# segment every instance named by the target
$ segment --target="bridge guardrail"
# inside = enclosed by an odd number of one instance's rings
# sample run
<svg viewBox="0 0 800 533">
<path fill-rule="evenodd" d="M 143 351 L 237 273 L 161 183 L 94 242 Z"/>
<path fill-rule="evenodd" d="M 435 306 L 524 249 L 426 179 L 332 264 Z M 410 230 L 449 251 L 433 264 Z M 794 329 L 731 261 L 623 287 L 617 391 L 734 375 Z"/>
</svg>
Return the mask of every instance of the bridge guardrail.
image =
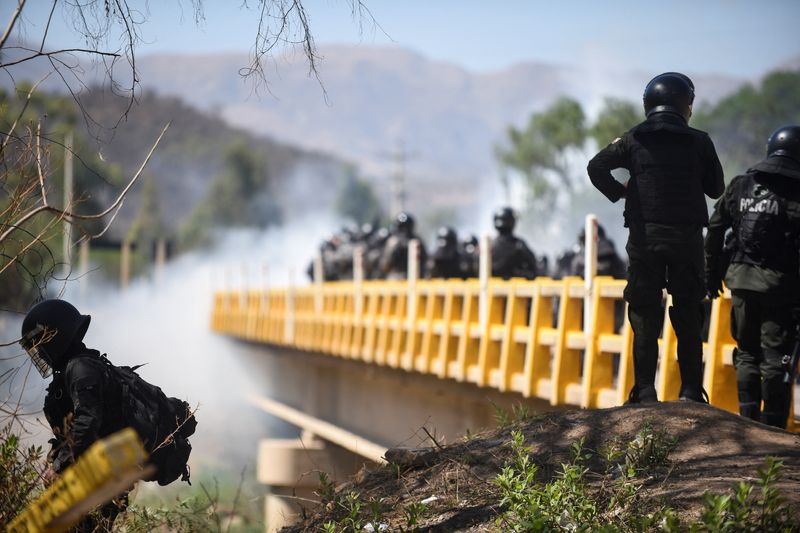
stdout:
<svg viewBox="0 0 800 533">
<path fill-rule="evenodd" d="M 255 342 L 272 344 L 411 371 L 548 400 L 553 405 L 572 405 L 587 408 L 613 407 L 623 404 L 633 383 L 632 336 L 622 295 L 626 281 L 597 276 L 589 286 L 582 278 L 571 277 L 560 280 L 546 278 L 501 280 L 492 278 L 484 288 L 477 279 L 398 281 L 330 282 L 299 288 L 216 292 L 210 325 L 213 331 Z M 731 356 L 735 345 L 730 333 L 730 292 L 710 304 L 708 337 L 703 346 L 705 367 L 704 382 L 711 404 L 738 413 L 736 378 Z M 676 338 L 666 311 L 671 301 L 667 298 L 659 347 L 660 354 L 656 387 L 661 400 L 677 400 L 680 385 Z M 788 429 L 798 431 L 792 410 Z"/>
</svg>

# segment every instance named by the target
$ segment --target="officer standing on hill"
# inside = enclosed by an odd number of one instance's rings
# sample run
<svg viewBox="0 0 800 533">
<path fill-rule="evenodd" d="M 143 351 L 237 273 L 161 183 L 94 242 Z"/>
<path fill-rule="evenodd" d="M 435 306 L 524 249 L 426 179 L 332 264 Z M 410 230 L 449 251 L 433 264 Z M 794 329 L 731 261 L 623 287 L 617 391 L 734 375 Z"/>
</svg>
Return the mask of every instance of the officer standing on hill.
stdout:
<svg viewBox="0 0 800 533">
<path fill-rule="evenodd" d="M 537 258 L 524 241 L 512 234 L 517 220 L 513 210 L 509 207 L 504 207 L 495 212 L 493 219 L 495 227 L 499 235 L 492 241 L 491 250 L 492 276 L 508 279 L 515 277 L 534 279 L 537 275 Z"/>
<path fill-rule="evenodd" d="M 734 352 L 734 363 L 737 373 L 738 396 L 741 415 L 777 427 L 786 428 L 792 384 L 783 378 L 792 371 L 788 367 L 800 297 L 800 124 L 779 128 L 770 136 L 767 145 L 767 157 L 743 174 L 733 179 L 716 205 L 706 239 L 706 279 L 709 297 L 716 298 L 722 290 L 722 274 L 732 294 L 731 327 L 738 345 Z M 732 228 L 733 246 L 729 267 L 723 264 L 723 242 L 727 228 Z"/>
<path fill-rule="evenodd" d="M 662 323 L 661 316 L 662 289 L 666 287 L 674 299 L 669 315 L 678 340 L 678 357 L 681 379 L 680 399 L 704 402 L 701 329 L 703 321 L 701 302 L 706 293 L 703 280 L 704 264 L 702 227 L 708 224 L 708 214 L 704 195 L 717 199 L 724 190 L 723 172 L 712 141 L 706 133 L 689 127 L 695 87 L 686 75 L 670 72 L 655 77 L 646 86 L 643 97 L 646 120 L 633 128 L 598 153 L 588 164 L 588 174 L 594 186 L 613 202 L 625 198 L 624 222 L 630 231 L 626 247 L 630 263 L 624 296 L 629 305 L 629 317 L 634 335 L 633 345 L 635 384 L 629 396 L 629 403 L 658 401 L 655 385 L 658 351 L 658 338 Z M 610 172 L 617 168 L 627 168 L 632 178 L 625 184 L 618 182 Z"/>
</svg>

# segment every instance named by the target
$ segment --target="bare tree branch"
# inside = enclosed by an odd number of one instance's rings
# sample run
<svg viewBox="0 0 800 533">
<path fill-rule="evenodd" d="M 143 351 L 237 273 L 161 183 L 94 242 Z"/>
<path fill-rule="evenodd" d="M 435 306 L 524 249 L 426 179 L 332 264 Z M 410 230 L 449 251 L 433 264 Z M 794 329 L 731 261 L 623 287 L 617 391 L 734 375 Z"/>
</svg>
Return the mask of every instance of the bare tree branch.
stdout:
<svg viewBox="0 0 800 533">
<path fill-rule="evenodd" d="M 59 222 L 63 221 L 63 216 L 51 218 L 42 230 L 25 244 L 21 250 L 20 250 L 4 264 L 0 270 L 0 274 L 6 271 L 10 266 L 19 264 L 19 259 L 37 244 L 42 244 L 44 237 L 49 230 Z"/>
<path fill-rule="evenodd" d="M 41 137 L 41 121 L 37 124 L 36 147 L 36 164 L 41 190 L 43 204 L 48 205 L 46 188 L 45 187 L 45 179 L 42 162 Z"/>
<path fill-rule="evenodd" d="M 12 137 L 13 132 L 15 131 L 20 119 L 22 118 L 30 103 L 32 97 L 39 85 L 49 77 L 49 73 L 40 80 L 36 82 L 28 92 L 25 102 L 21 110 L 17 115 L 8 132 L 4 132 L 6 137 L 0 147 L 0 152 L 1 154 Z"/>
<path fill-rule="evenodd" d="M 6 29 L 3 34 L 0 38 L 0 49 L 2 49 L 10 36 L 15 26 L 21 12 L 24 7 L 26 0 L 18 0 L 18 5 L 11 17 L 8 24 Z"/>
<path fill-rule="evenodd" d="M 77 48 L 61 49 L 49 52 L 38 51 L 29 49 L 22 47 L 10 47 L 6 49 L 20 49 L 26 51 L 33 52 L 31 55 L 12 61 L 5 63 L 0 63 L 0 68 L 8 68 L 41 57 L 46 57 L 48 58 L 62 54 L 81 53 L 89 54 L 104 57 L 112 57 L 116 58 L 121 57 L 119 53 L 108 52 L 104 51 L 82 48 Z"/>
<path fill-rule="evenodd" d="M 41 205 L 25 213 L 13 223 L 9 225 L 10 227 L 0 235 L 0 245 L 13 233 L 23 225 L 38 215 L 47 212 L 70 219 L 89 220 L 94 220 L 101 219 L 120 207 L 126 195 L 139 178 L 171 123 L 167 123 L 137 171 L 117 198 L 107 209 L 99 213 L 90 215 L 83 215 L 72 212 L 69 208 L 62 210 L 46 204 Z"/>
<path fill-rule="evenodd" d="M 57 5 L 57 1 L 54 1 L 51 8 L 42 38 L 41 44 L 40 45 L 39 52 L 43 52 L 45 44 L 47 38 L 54 13 Z"/>
</svg>

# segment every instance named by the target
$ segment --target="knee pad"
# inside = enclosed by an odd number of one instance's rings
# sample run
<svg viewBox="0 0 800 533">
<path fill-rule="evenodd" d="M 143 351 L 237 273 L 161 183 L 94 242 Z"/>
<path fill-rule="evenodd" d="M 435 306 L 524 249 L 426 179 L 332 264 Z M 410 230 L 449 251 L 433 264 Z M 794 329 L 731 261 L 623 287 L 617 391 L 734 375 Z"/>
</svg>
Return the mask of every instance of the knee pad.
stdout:
<svg viewBox="0 0 800 533">
<path fill-rule="evenodd" d="M 660 307 L 662 300 L 662 289 L 653 283 L 645 280 L 640 275 L 630 274 L 628 278 L 628 282 L 623 292 L 624 300 L 634 307 L 640 307 L 644 308 L 655 307 Z"/>
</svg>

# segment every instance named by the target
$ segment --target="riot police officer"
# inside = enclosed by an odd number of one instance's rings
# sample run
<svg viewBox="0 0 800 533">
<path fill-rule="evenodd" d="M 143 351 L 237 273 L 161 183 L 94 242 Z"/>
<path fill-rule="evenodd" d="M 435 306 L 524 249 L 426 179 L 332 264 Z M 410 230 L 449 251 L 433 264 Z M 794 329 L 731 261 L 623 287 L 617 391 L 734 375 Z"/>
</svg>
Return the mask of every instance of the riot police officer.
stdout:
<svg viewBox="0 0 800 533">
<path fill-rule="evenodd" d="M 538 275 L 537 268 L 537 258 L 524 241 L 513 234 L 516 223 L 516 217 L 513 210 L 509 207 L 503 207 L 495 212 L 493 217 L 494 225 L 498 233 L 497 237 L 492 241 L 491 252 L 492 276 L 507 279 L 518 277 L 533 279 Z"/>
<path fill-rule="evenodd" d="M 769 138 L 767 145 L 767 157 L 743 174 L 733 179 L 715 207 L 706 239 L 706 280 L 710 298 L 716 298 L 723 287 L 721 275 L 725 271 L 725 281 L 732 294 L 731 326 L 738 347 L 734 351 L 740 415 L 785 429 L 789 410 L 791 384 L 785 379 L 794 329 L 792 311 L 800 305 L 800 161 L 800 124 L 778 128 Z M 732 228 L 733 244 L 729 267 L 724 264 L 723 239 L 728 228 Z"/>
<path fill-rule="evenodd" d="M 366 250 L 364 256 L 365 279 L 381 279 L 385 276 L 381 269 L 380 265 L 385 246 L 391 235 L 389 228 L 381 227 L 372 233 L 366 242 Z"/>
<path fill-rule="evenodd" d="M 334 281 L 339 279 L 335 260 L 337 253 L 338 237 L 333 236 L 322 241 L 319 247 L 318 253 L 322 263 L 322 281 Z M 307 267 L 306 272 L 310 281 L 317 281 L 314 279 L 315 273 L 315 268 L 314 264 L 317 259 L 312 259 Z"/>
<path fill-rule="evenodd" d="M 437 232 L 436 248 L 429 258 L 427 271 L 430 278 L 463 278 L 461 255 L 459 252 L 458 240 L 456 232 L 453 228 L 446 226 L 442 226 Z"/>
<path fill-rule="evenodd" d="M 343 227 L 339 234 L 339 244 L 332 259 L 337 275 L 337 280 L 352 280 L 354 276 L 354 272 L 353 257 L 357 247 L 360 245 L 360 235 L 358 227 L 354 225 L 349 225 Z"/>
<path fill-rule="evenodd" d="M 401 212 L 396 218 L 392 234 L 387 241 L 381 259 L 381 269 L 386 275 L 387 279 L 406 279 L 408 274 L 408 250 L 410 241 L 416 239 L 419 243 L 419 276 L 424 277 L 427 256 L 423 241 L 414 233 L 415 221 L 413 216 L 405 212 Z"/>
<path fill-rule="evenodd" d="M 604 227 L 598 223 L 597 228 L 597 276 L 608 276 L 618 279 L 624 277 L 626 268 L 624 262 L 617 253 L 614 242 L 607 237 Z M 579 234 L 577 242 L 574 248 L 569 269 L 569 275 L 584 277 L 585 271 L 585 229 L 582 229 Z"/>
<path fill-rule="evenodd" d="M 479 241 L 476 235 L 473 234 L 460 244 L 459 250 L 460 254 L 460 269 L 464 278 L 474 278 L 479 276 L 479 264 L 480 260 Z"/>
<path fill-rule="evenodd" d="M 646 86 L 643 97 L 646 120 L 622 135 L 597 154 L 588 164 L 588 174 L 594 186 L 613 202 L 625 198 L 624 220 L 630 232 L 626 247 L 630 263 L 624 296 L 629 305 L 629 318 L 634 334 L 634 362 L 635 384 L 628 399 L 632 403 L 658 401 L 654 384 L 658 355 L 658 338 L 662 323 L 661 318 L 662 289 L 666 287 L 674 299 L 669 315 L 678 340 L 678 358 L 682 383 L 680 393 L 681 399 L 704 401 L 701 330 L 703 321 L 701 302 L 705 295 L 703 277 L 704 265 L 702 228 L 709 223 L 705 197 L 718 198 L 724 190 L 723 172 L 712 141 L 706 133 L 688 126 L 694 98 L 694 86 L 686 75 L 670 72 L 655 77 Z M 610 174 L 615 168 L 626 168 L 631 178 L 623 185 Z"/>
<path fill-rule="evenodd" d="M 95 441 L 122 429 L 126 425 L 120 413 L 120 397 L 100 358 L 100 352 L 85 347 L 83 340 L 91 319 L 89 315 L 81 315 L 75 307 L 63 300 L 45 300 L 32 307 L 23 320 L 21 344 L 44 379 L 53 375 L 53 380 L 48 387 L 43 410 L 54 436 L 50 441 L 52 448 L 48 455 L 48 469 L 45 474 L 45 479 L 51 479 L 62 472 L 87 450 Z M 110 531 L 116 515 L 127 507 L 127 492 L 82 520 L 72 531 Z"/>
</svg>

